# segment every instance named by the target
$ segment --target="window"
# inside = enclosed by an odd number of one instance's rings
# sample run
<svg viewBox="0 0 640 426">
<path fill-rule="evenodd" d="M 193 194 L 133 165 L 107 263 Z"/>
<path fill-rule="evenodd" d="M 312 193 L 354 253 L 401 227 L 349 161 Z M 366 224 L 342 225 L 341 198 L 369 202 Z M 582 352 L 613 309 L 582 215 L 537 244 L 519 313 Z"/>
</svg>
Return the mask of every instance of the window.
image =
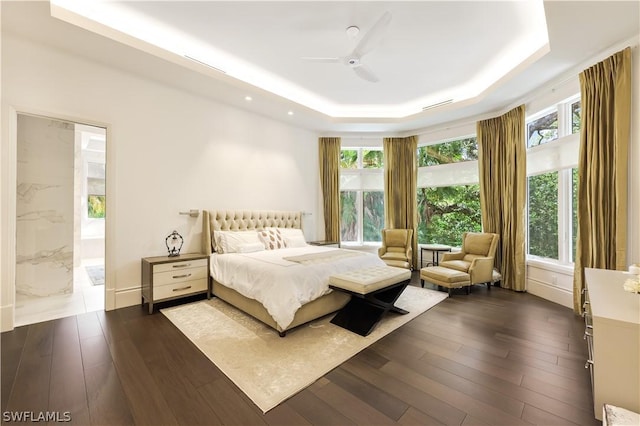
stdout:
<svg viewBox="0 0 640 426">
<path fill-rule="evenodd" d="M 105 200 L 105 164 L 103 163 L 87 162 L 87 217 L 90 219 L 101 219 L 105 218 L 105 209 L 106 205 Z"/>
<path fill-rule="evenodd" d="M 579 145 L 580 113 L 580 99 L 574 99 L 558 104 L 551 112 L 547 111 L 532 118 L 527 122 L 528 142 L 527 163 L 528 191 L 527 216 L 528 220 L 527 233 L 528 256 L 554 260 L 563 264 L 574 262 L 575 245 L 577 228 L 577 167 Z"/>
<path fill-rule="evenodd" d="M 571 104 L 571 124 L 572 134 L 580 132 L 581 120 L 581 101 L 579 100 Z"/>
<path fill-rule="evenodd" d="M 527 124 L 527 147 L 531 147 L 545 144 L 558 138 L 558 115 L 557 111 L 554 111 L 528 123 Z"/>
<path fill-rule="evenodd" d="M 476 138 L 471 137 L 418 147 L 418 192 L 417 196 L 418 212 L 418 244 L 437 243 L 455 246 L 461 246 L 463 232 L 481 232 L 481 218 L 478 170 L 478 150 Z"/>
<path fill-rule="evenodd" d="M 529 198 L 528 217 L 529 254 L 558 260 L 558 205 L 557 201 L 558 195 L 558 172 L 552 172 L 528 177 Z"/>
<path fill-rule="evenodd" d="M 348 244 L 364 244 L 381 242 L 381 233 L 384 226 L 384 177 L 383 173 L 384 157 L 382 149 L 378 148 L 349 148 L 341 150 L 340 197 L 340 218 L 341 242 Z"/>
</svg>

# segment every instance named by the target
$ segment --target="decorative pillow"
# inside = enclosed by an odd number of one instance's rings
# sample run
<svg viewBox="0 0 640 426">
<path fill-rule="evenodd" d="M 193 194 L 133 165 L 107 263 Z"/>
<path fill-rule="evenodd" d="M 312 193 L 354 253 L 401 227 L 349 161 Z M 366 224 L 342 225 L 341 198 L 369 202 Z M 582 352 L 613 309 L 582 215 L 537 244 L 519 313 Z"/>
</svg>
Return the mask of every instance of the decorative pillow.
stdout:
<svg viewBox="0 0 640 426">
<path fill-rule="evenodd" d="M 269 229 L 266 228 L 258 232 L 259 237 L 263 244 L 266 250 L 271 250 L 285 248 L 285 244 L 281 234 L 278 229 L 273 228 Z"/>
<path fill-rule="evenodd" d="M 254 252 L 263 251 L 265 250 L 265 246 L 262 242 L 258 242 L 256 243 L 247 243 L 239 244 L 237 250 L 238 253 L 250 253 Z"/>
<path fill-rule="evenodd" d="M 216 251 L 221 254 L 228 253 L 234 253 L 238 252 L 238 247 L 242 244 L 261 243 L 258 233 L 254 230 L 250 231 L 214 231 L 214 239 L 216 242 Z"/>
<path fill-rule="evenodd" d="M 284 238 L 285 246 L 288 248 L 300 247 L 304 247 L 308 245 L 307 244 L 303 236 L 289 236 L 285 235 Z"/>
</svg>

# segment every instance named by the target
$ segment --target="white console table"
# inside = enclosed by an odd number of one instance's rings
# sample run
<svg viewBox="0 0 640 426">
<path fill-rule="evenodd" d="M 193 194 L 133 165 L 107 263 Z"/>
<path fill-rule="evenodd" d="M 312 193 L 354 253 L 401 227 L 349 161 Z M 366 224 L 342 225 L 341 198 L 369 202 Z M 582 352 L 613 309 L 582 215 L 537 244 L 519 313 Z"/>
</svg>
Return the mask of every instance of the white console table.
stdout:
<svg viewBox="0 0 640 426">
<path fill-rule="evenodd" d="M 588 326 L 584 336 L 588 338 L 591 360 L 587 363 L 592 369 L 592 380 L 594 399 L 594 413 L 597 419 L 602 420 L 603 404 L 612 404 L 636 412 L 640 412 L 640 295 L 628 292 L 623 289 L 623 283 L 633 276 L 625 272 L 609 270 L 587 268 L 585 272 L 586 284 L 585 319 Z"/>
</svg>

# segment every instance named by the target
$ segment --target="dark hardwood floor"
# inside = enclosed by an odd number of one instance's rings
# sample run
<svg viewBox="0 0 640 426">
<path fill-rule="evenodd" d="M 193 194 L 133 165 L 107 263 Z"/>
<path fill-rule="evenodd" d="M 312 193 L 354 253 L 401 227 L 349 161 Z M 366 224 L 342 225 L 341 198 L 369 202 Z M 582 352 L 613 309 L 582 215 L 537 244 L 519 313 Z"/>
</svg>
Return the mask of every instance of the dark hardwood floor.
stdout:
<svg viewBox="0 0 640 426">
<path fill-rule="evenodd" d="M 373 425 L 377 424 L 434 425 L 590 425 L 599 423 L 593 416 L 591 387 L 588 372 L 584 367 L 586 352 L 583 321 L 568 309 L 531 295 L 475 285 L 470 295 L 457 290 L 452 297 L 385 337 L 265 415 L 159 312 L 151 316 L 139 305 L 110 312 L 95 312 L 17 328 L 1 335 L 1 397 L 4 424 L 8 413 L 71 412 L 71 424 L 88 425 L 164 424 L 201 425 Z"/>
</svg>

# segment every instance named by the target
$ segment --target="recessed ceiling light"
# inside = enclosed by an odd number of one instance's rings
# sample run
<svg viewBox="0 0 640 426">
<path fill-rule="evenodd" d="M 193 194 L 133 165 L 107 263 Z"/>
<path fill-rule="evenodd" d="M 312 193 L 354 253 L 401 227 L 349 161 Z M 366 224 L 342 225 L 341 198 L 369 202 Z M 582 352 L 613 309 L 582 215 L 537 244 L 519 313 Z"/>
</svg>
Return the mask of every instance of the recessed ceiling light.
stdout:
<svg viewBox="0 0 640 426">
<path fill-rule="evenodd" d="M 290 116 L 294 114 L 293 111 L 288 111 L 288 115 L 290 115 Z"/>
<path fill-rule="evenodd" d="M 248 101 L 252 101 L 252 97 L 250 96 L 245 96 L 245 100 Z"/>
</svg>

